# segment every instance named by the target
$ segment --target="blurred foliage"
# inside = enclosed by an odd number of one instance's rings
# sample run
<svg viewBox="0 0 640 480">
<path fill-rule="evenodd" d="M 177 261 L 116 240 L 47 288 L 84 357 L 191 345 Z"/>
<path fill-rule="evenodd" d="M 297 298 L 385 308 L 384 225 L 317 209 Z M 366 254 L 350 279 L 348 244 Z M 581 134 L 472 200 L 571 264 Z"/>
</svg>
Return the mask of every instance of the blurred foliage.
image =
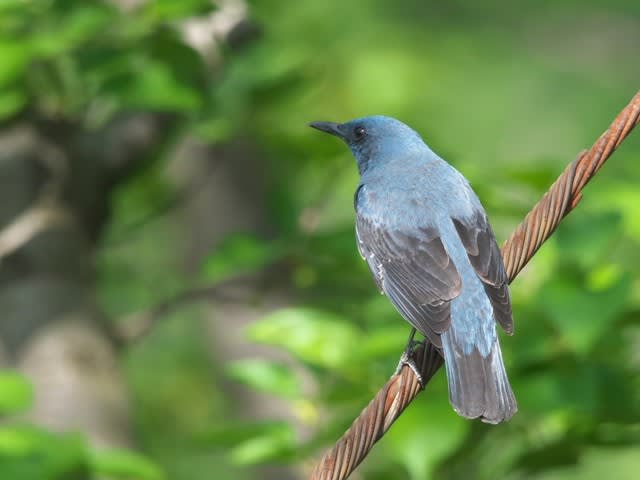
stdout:
<svg viewBox="0 0 640 480">
<path fill-rule="evenodd" d="M 278 310 L 246 328 L 247 339 L 286 351 L 291 363 L 252 358 L 217 366 L 203 340 L 198 311 L 188 310 L 173 315 L 123 359 L 134 403 L 134 421 L 143 454 L 92 451 L 80 434 L 54 434 L 35 427 L 11 424 L 0 428 L 0 479 L 54 479 L 73 471 L 127 478 L 170 479 L 253 478 L 255 464 L 292 464 L 301 471 L 344 430 L 394 368 L 409 330 L 374 286 L 354 244 L 352 198 L 358 175 L 344 146 L 304 127 L 309 120 L 341 120 L 372 113 L 391 114 L 416 127 L 435 150 L 469 177 L 489 213 L 499 238 L 504 239 L 569 161 L 596 138 L 639 87 L 640 3 L 634 0 L 490 2 L 355 1 L 295 2 L 268 0 L 249 2 L 250 17 L 262 28 L 262 35 L 240 50 L 221 47 L 215 58 L 205 61 L 179 35 L 179 21 L 213 12 L 216 6 L 206 0 L 150 0 L 126 14 L 105 0 L 3 0 L 0 4 L 0 123 L 9 124 L 31 114 L 73 120 L 96 129 L 124 111 L 170 112 L 180 118 L 174 137 L 194 136 L 213 145 L 249 138 L 263 163 L 268 220 L 275 233 L 269 240 L 240 231 L 213 248 L 196 280 L 180 272 L 174 246 L 181 238 L 179 228 L 157 212 L 176 199 L 160 153 L 147 169 L 118 190 L 112 200 L 113 216 L 98 256 L 98 294 L 106 311 L 115 316 L 144 308 L 202 280 L 216 283 L 239 271 L 252 272 L 282 262 L 298 306 Z M 563 480 L 601 478 L 635 478 L 640 467 L 640 166 L 640 134 L 633 134 L 586 192 L 584 200 L 512 286 L 517 333 L 501 343 L 521 410 L 510 423 L 496 427 L 461 420 L 449 407 L 443 375 L 437 375 L 424 394 L 411 405 L 361 468 L 366 479 L 443 478 Z M 251 392 L 283 398 L 294 418 L 255 423 L 236 414 L 229 380 Z M 28 410 L 31 394 L 26 380 L 11 373 L 0 375 L 0 414 L 5 415 Z"/>
<path fill-rule="evenodd" d="M 129 451 L 97 449 L 88 445 L 79 433 L 56 434 L 34 426 L 13 423 L 9 426 L 5 423 L 0 429 L 0 478 L 32 480 L 74 478 L 78 475 L 82 478 L 107 475 L 111 478 L 136 478 L 142 480 L 161 480 L 165 477 L 159 467 L 142 455 Z M 0 414 L 5 415 L 30 408 L 31 390 L 28 380 L 15 373 L 6 373 L 0 374 Z"/>
</svg>

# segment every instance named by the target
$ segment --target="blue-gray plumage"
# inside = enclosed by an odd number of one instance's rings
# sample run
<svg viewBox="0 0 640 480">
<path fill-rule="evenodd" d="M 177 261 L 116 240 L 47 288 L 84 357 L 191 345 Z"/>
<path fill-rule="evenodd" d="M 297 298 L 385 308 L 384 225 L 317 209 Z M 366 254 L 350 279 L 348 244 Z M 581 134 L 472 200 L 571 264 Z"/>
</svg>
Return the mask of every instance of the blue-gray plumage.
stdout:
<svg viewBox="0 0 640 480">
<path fill-rule="evenodd" d="M 368 265 L 380 291 L 386 295 L 404 318 L 441 352 L 445 360 L 450 402 L 457 413 L 468 418 L 481 418 L 490 424 L 509 420 L 518 408 L 505 371 L 496 329 L 496 321 L 511 335 L 513 324 L 507 278 L 499 249 L 483 208 L 466 179 L 456 170 L 432 151 L 415 131 L 399 121 L 385 116 L 371 116 L 340 124 L 329 122 L 312 122 L 310 126 L 340 137 L 348 144 L 356 160 L 360 175 L 360 182 L 355 195 L 357 247 Z"/>
</svg>

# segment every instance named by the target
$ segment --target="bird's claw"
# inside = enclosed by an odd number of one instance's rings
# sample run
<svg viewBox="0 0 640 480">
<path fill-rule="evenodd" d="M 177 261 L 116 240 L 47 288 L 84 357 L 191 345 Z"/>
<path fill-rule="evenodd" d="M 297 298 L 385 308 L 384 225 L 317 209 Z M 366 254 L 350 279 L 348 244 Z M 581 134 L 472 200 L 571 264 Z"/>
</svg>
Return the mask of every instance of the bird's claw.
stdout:
<svg viewBox="0 0 640 480">
<path fill-rule="evenodd" d="M 423 342 L 415 341 L 411 341 L 406 350 L 402 354 L 397 367 L 393 375 L 399 374 L 402 369 L 405 365 L 409 367 L 413 372 L 420 385 L 420 389 L 424 389 L 424 384 L 422 376 L 416 363 L 412 355 L 414 350 L 414 347 L 421 344 Z"/>
</svg>

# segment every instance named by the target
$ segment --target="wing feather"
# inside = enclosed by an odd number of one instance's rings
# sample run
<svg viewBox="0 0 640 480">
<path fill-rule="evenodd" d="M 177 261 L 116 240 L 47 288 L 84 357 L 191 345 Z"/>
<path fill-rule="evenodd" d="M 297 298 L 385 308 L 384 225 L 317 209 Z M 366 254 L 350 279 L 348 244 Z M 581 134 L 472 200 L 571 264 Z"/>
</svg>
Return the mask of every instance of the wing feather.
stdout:
<svg viewBox="0 0 640 480">
<path fill-rule="evenodd" d="M 477 275 L 483 283 L 486 292 L 493 307 L 495 318 L 508 335 L 513 333 L 513 323 L 511 303 L 508 287 L 508 280 L 501 254 L 492 230 L 485 214 L 478 211 L 474 216 L 467 219 L 453 219 L 454 225 L 466 251 L 471 264 L 475 270 Z"/>
<path fill-rule="evenodd" d="M 410 233 L 378 227 L 366 217 L 358 215 L 356 223 L 356 232 L 359 250 L 362 256 L 366 260 L 380 291 L 387 295 L 396 308 L 408 322 L 424 335 L 437 347 L 441 347 L 440 334 L 447 330 L 451 324 L 450 311 L 450 301 L 460 294 L 462 286 L 460 277 L 444 246 L 436 228 L 425 227 Z"/>
</svg>

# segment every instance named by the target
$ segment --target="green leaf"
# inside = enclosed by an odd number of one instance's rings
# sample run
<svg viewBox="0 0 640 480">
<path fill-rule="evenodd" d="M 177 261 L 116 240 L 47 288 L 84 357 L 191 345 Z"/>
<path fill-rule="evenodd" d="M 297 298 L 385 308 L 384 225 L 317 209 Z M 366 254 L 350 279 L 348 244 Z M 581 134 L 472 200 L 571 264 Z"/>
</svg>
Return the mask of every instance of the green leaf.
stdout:
<svg viewBox="0 0 640 480">
<path fill-rule="evenodd" d="M 44 57 L 55 57 L 71 50 L 76 47 L 84 45 L 94 37 L 103 34 L 105 29 L 114 19 L 114 13 L 112 9 L 107 8 L 103 5 L 78 5 L 74 8 L 69 10 L 52 22 L 43 24 L 39 30 L 32 35 L 31 45 L 35 54 Z"/>
<path fill-rule="evenodd" d="M 347 320 L 335 314 L 325 311 L 306 308 L 286 308 L 275 312 L 248 327 L 248 335 L 251 340 L 262 343 L 279 346 L 287 350 L 306 362 L 319 366 L 331 368 L 344 367 L 354 358 L 358 347 L 359 334 L 355 327 Z"/>
<path fill-rule="evenodd" d="M 154 0 L 145 3 L 144 8 L 146 15 L 159 20 L 174 20 L 185 17 L 191 17 L 195 15 L 202 15 L 208 13 L 217 7 L 214 3 L 209 0 L 182 0 L 178 2 L 174 0 Z"/>
<path fill-rule="evenodd" d="M 220 428 L 200 436 L 201 442 L 208 446 L 220 448 L 231 452 L 231 458 L 234 463 L 246 465 L 282 458 L 291 454 L 295 447 L 295 433 L 291 423 L 283 421 L 265 421 L 261 422 L 242 423 L 234 422 L 233 425 Z"/>
<path fill-rule="evenodd" d="M 55 28 L 39 31 L 32 39 L 32 46 L 35 54 L 45 57 L 54 57 L 84 44 L 93 37 L 104 34 L 104 29 L 114 22 L 114 11 L 104 6 L 95 5 L 78 5 L 72 9 L 58 21 L 54 23 Z"/>
<path fill-rule="evenodd" d="M 637 185 L 633 183 L 621 182 L 616 182 L 612 188 L 604 190 L 600 197 L 600 201 L 608 208 L 613 209 L 622 216 L 623 221 L 622 230 L 631 237 L 637 240 L 640 239 L 640 216 L 636 205 L 640 205 L 640 191 L 638 191 Z"/>
<path fill-rule="evenodd" d="M 571 368 L 556 368 L 552 371 L 545 371 L 539 374 L 531 374 L 518 382 L 516 390 L 520 399 L 520 409 L 525 412 L 546 413 L 557 411 L 565 411 L 573 413 L 581 413 L 594 414 L 598 405 L 598 376 L 594 374 L 593 369 L 582 368 L 575 366 Z"/>
<path fill-rule="evenodd" d="M 33 400 L 33 393 L 31 385 L 25 377 L 15 372 L 4 371 L 0 373 L 0 414 L 13 414 L 21 412 L 28 409 L 31 405 Z"/>
<path fill-rule="evenodd" d="M 260 435 L 255 436 L 239 444 L 231 450 L 231 458 L 234 463 L 242 465 L 248 465 L 272 461 L 288 456 L 295 447 L 295 433 L 292 425 L 285 423 L 274 423 L 271 427 L 262 431 Z"/>
<path fill-rule="evenodd" d="M 396 321 L 394 325 L 383 325 L 377 326 L 366 334 L 359 343 L 357 348 L 358 358 L 367 359 L 378 359 L 385 355 L 399 355 L 407 341 L 410 329 L 404 322 Z"/>
<path fill-rule="evenodd" d="M 555 234 L 555 239 L 561 251 L 561 255 L 564 260 L 570 259 L 586 269 L 590 268 L 598 262 L 610 249 L 612 241 L 622 233 L 622 216 L 617 211 L 586 215 L 582 214 L 569 216 Z"/>
<path fill-rule="evenodd" d="M 591 282 L 595 288 L 589 288 L 585 285 L 579 285 L 579 279 L 558 274 L 543 286 L 540 294 L 541 304 L 556 328 L 560 331 L 564 339 L 575 352 L 585 354 L 591 350 L 601 336 L 606 334 L 607 330 L 618 315 L 623 312 L 631 289 L 631 279 L 629 275 L 625 274 L 620 275 L 615 282 L 615 277 L 608 276 L 609 285 L 604 285 L 602 280 L 597 279 Z"/>
<path fill-rule="evenodd" d="M 260 359 L 247 359 L 228 364 L 226 368 L 227 374 L 232 378 L 258 390 L 289 398 L 297 398 L 300 394 L 300 381 L 290 367 L 284 364 Z"/>
<path fill-rule="evenodd" d="M 274 431 L 278 431 L 284 428 L 289 423 L 284 421 L 271 421 L 243 422 L 234 422 L 229 426 L 219 427 L 198 436 L 200 442 L 206 445 L 217 447 L 233 447 L 257 437 L 261 437 L 269 434 Z"/>
<path fill-rule="evenodd" d="M 88 478 L 85 441 L 78 434 L 54 434 L 35 427 L 27 426 L 14 426 L 0 429 L 0 478 L 12 478 L 30 480 L 69 478 Z"/>
<path fill-rule="evenodd" d="M 123 100 L 128 107 L 143 108 L 165 111 L 192 112 L 198 109 L 202 102 L 201 93 L 187 84 L 178 80 L 168 65 L 146 58 L 138 67 L 136 73 L 131 79 L 125 90 L 122 94 Z"/>
<path fill-rule="evenodd" d="M 590 447 L 585 449 L 576 465 L 549 469 L 536 476 L 527 476 L 531 480 L 600 480 L 604 478 L 619 479 L 629 479 L 636 478 L 640 467 L 640 457 L 637 446 L 616 448 Z"/>
<path fill-rule="evenodd" d="M 396 459 L 402 463 L 410 474 L 411 479 L 420 479 L 431 478 L 430 474 L 436 466 L 462 444 L 471 425 L 469 421 L 459 417 L 451 408 L 445 388 L 439 388 L 434 384 L 430 384 L 428 395 L 413 404 L 402 415 L 381 443 Z"/>
<path fill-rule="evenodd" d="M 11 116 L 19 111 L 26 104 L 27 100 L 26 95 L 22 92 L 18 90 L 11 90 L 7 91 L 0 91 L 0 120 Z"/>
<path fill-rule="evenodd" d="M 206 260 L 203 267 L 204 276 L 207 280 L 216 281 L 231 276 L 255 271 L 262 268 L 277 257 L 279 250 L 276 246 L 265 242 L 253 236 L 244 234 L 236 234 L 226 238 L 223 242 L 220 243 Z"/>
<path fill-rule="evenodd" d="M 89 452 L 91 466 L 94 472 L 99 475 L 107 475 L 113 478 L 133 479 L 142 480 L 160 480 L 166 478 L 159 466 L 143 455 L 130 451 L 117 449 L 103 450 L 93 449 Z"/>
<path fill-rule="evenodd" d="M 0 2 L 0 13 L 4 10 L 9 11 L 14 9 L 23 8 L 25 7 L 25 4 L 29 1 L 27 0 L 2 0 L 2 2 Z"/>
<path fill-rule="evenodd" d="M 2 60 L 0 63 L 0 87 L 19 78 L 23 73 L 30 59 L 30 48 L 25 44 L 17 42 L 11 42 L 0 40 L 0 57 Z"/>
</svg>

